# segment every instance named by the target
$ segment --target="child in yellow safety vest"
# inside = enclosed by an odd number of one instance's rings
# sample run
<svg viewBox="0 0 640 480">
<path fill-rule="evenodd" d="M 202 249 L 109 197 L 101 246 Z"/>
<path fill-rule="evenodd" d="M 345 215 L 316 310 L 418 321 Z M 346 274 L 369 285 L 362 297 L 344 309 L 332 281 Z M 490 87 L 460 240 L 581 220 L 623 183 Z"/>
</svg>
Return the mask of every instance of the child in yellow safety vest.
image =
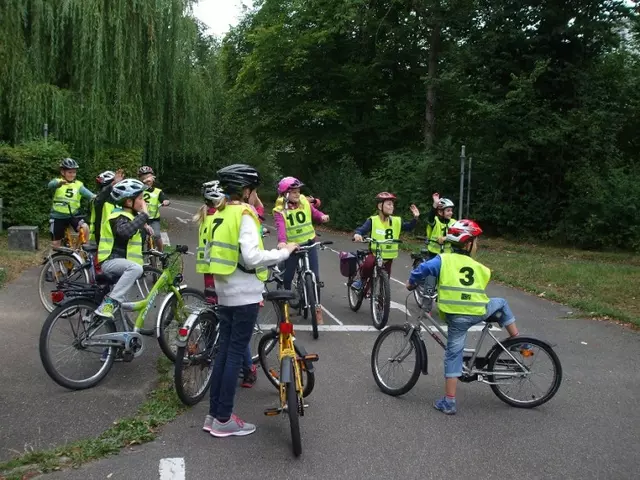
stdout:
<svg viewBox="0 0 640 480">
<path fill-rule="evenodd" d="M 438 254 L 433 258 L 425 261 L 413 270 L 406 285 L 408 290 L 412 290 L 428 276 L 435 276 L 439 282 L 438 306 L 441 318 L 448 323 L 447 345 L 444 356 L 445 388 L 445 396 L 434 402 L 434 408 L 446 414 L 455 414 L 457 410 L 455 397 L 458 377 L 462 376 L 463 354 L 467 332 L 470 327 L 485 320 L 501 310 L 500 324 L 513 337 L 518 335 L 515 318 L 504 298 L 490 298 L 484 293 L 492 275 L 490 269 L 472 258 L 477 253 L 478 237 L 482 232 L 478 224 L 471 220 L 464 219 L 454 222 L 447 230 L 446 241 L 451 243 L 452 252 Z M 520 352 L 529 348 L 528 344 L 519 345 Z"/>
<path fill-rule="evenodd" d="M 160 216 L 160 206 L 169 206 L 170 202 L 166 194 L 160 189 L 154 186 L 156 178 L 153 169 L 148 166 L 141 166 L 138 171 L 139 180 L 145 184 L 147 189 L 144 193 L 144 198 L 148 205 L 149 215 L 148 225 L 153 229 L 153 237 L 158 251 L 163 251 L 163 244 L 161 235 Z M 146 242 L 146 235 L 143 234 L 143 242 Z"/>
<path fill-rule="evenodd" d="M 356 230 L 352 240 L 361 242 L 365 235 L 377 240 L 399 239 L 401 231 L 411 231 L 415 228 L 419 214 L 418 208 L 413 204 L 409 207 L 413 215 L 413 219 L 407 222 L 403 222 L 400 216 L 392 216 L 395 206 L 396 196 L 388 192 L 381 192 L 376 195 L 375 200 L 377 207 L 377 214 L 368 218 L 363 225 Z M 353 282 L 352 288 L 358 290 L 360 289 L 373 272 L 375 261 L 375 246 L 371 245 L 371 252 L 365 259 L 360 270 L 361 278 Z M 384 260 L 384 268 L 390 276 L 392 261 L 398 256 L 398 244 L 387 244 L 382 246 L 382 256 Z"/>
</svg>

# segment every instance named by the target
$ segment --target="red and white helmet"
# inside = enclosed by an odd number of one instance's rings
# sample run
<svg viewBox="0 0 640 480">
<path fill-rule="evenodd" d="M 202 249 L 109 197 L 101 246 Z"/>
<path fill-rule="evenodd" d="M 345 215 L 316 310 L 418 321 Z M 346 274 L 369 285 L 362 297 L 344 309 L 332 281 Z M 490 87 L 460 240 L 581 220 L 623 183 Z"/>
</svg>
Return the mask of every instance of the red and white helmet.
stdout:
<svg viewBox="0 0 640 480">
<path fill-rule="evenodd" d="M 386 201 L 387 200 L 391 200 L 395 201 L 397 197 L 393 194 L 388 192 L 381 192 L 376 195 L 375 200 L 377 203 Z"/>
<path fill-rule="evenodd" d="M 305 185 L 301 181 L 294 177 L 283 177 L 278 184 L 277 191 L 279 195 L 282 195 L 291 189 L 299 188 Z"/>
<path fill-rule="evenodd" d="M 478 224 L 472 220 L 466 219 L 462 219 L 457 221 L 447 229 L 446 241 L 459 244 L 464 244 L 476 237 L 482 234 L 482 230 Z"/>
</svg>

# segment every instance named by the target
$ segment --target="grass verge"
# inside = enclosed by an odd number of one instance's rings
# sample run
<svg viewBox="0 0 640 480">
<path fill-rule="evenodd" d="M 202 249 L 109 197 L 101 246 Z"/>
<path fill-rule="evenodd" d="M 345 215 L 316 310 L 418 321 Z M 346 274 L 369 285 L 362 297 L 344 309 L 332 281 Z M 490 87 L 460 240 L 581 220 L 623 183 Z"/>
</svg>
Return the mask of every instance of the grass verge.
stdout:
<svg viewBox="0 0 640 480">
<path fill-rule="evenodd" d="M 96 438 L 84 439 L 50 450 L 30 452 L 19 457 L 0 464 L 0 480 L 16 480 L 27 479 L 39 474 L 78 466 L 87 462 L 118 453 L 123 448 L 148 442 L 154 439 L 160 426 L 166 424 L 187 408 L 180 401 L 175 392 L 172 374 L 173 364 L 165 357 L 160 357 L 157 364 L 159 376 L 157 385 L 149 394 L 147 399 L 139 408 L 134 416 L 117 420 L 112 426 Z"/>
<path fill-rule="evenodd" d="M 39 250 L 33 251 L 20 251 L 8 249 L 8 239 L 7 234 L 3 233 L 0 237 L 0 289 L 4 284 L 15 280 L 24 270 L 41 264 L 45 252 L 49 249 L 50 241 L 39 238 Z"/>
<path fill-rule="evenodd" d="M 580 311 L 581 315 L 607 320 L 614 320 L 640 327 L 640 295 L 636 286 L 640 283 L 640 256 L 627 253 L 596 252 L 546 246 L 532 243 L 518 243 L 502 239 L 481 238 L 477 259 L 492 269 L 492 279 L 551 300 L 570 306 Z M 409 249 L 416 250 L 420 249 L 420 242 L 407 243 Z"/>
</svg>

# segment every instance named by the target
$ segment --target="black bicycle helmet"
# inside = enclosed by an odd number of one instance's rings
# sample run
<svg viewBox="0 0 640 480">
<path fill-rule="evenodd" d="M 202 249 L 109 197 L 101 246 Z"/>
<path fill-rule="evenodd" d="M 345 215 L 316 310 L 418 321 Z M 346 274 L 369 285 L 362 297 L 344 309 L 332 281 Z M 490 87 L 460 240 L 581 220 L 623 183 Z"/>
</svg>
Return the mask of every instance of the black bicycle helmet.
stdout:
<svg viewBox="0 0 640 480">
<path fill-rule="evenodd" d="M 61 161 L 60 165 L 60 169 L 78 169 L 79 167 L 78 163 L 73 159 L 71 158 L 65 158 Z"/>
<path fill-rule="evenodd" d="M 217 175 L 220 182 L 220 185 L 227 194 L 235 194 L 240 193 L 244 187 L 257 188 L 261 182 L 260 174 L 254 167 L 244 164 L 233 164 L 217 171 Z"/>
</svg>

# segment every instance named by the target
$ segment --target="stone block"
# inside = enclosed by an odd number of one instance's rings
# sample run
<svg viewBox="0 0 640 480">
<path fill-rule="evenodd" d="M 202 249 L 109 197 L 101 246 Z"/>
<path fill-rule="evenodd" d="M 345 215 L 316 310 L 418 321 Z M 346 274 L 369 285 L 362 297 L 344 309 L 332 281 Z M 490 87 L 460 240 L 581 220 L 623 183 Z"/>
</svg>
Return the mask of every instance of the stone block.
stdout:
<svg viewBox="0 0 640 480">
<path fill-rule="evenodd" d="M 31 251 L 38 250 L 39 230 L 37 226 L 13 226 L 8 228 L 8 246 L 9 250 L 20 250 Z"/>
</svg>

